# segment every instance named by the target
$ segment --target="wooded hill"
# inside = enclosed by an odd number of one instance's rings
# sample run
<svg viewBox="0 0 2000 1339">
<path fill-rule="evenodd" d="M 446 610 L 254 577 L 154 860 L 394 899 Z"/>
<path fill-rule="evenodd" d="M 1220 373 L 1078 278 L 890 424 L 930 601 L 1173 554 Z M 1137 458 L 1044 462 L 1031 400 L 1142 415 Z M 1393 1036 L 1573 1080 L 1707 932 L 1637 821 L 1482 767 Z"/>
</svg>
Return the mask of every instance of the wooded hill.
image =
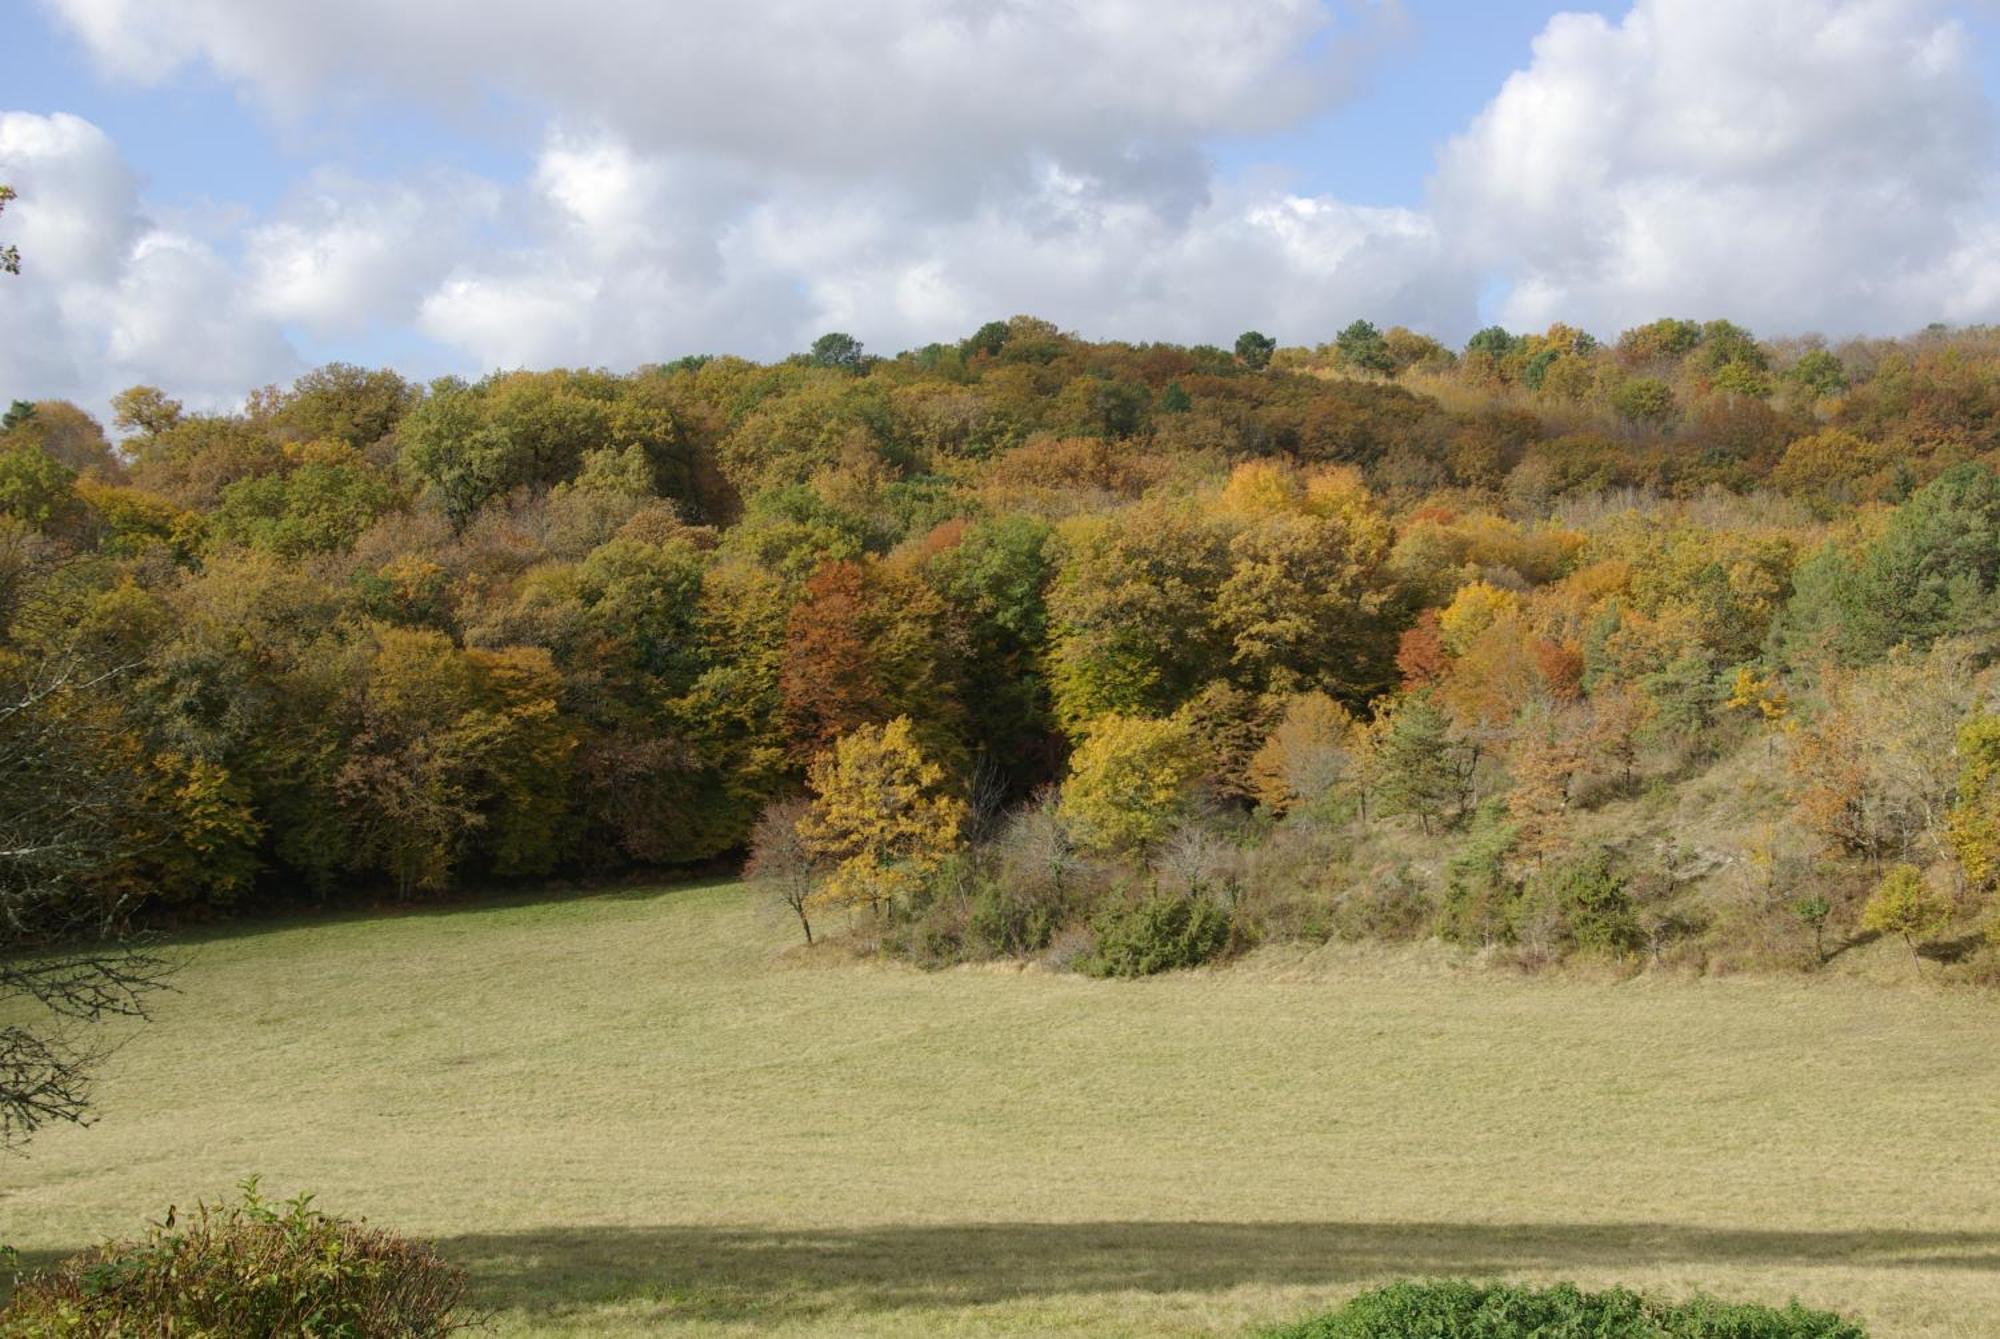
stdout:
<svg viewBox="0 0 2000 1339">
<path fill-rule="evenodd" d="M 1112 970 L 1150 970 L 1163 938 L 1205 955 L 1272 936 L 1436 934 L 1541 960 L 1581 951 L 1705 964 L 1814 963 L 1858 935 L 1896 934 L 1967 975 L 1996 973 L 1981 941 L 2000 857 L 2000 716 L 1985 671 L 2000 623 L 2000 333 L 1981 328 L 1844 344 L 1758 339 L 1726 322 L 1655 321 L 1604 344 L 1562 325 L 1536 336 L 1484 330 L 1462 350 L 1360 322 L 1314 350 L 1246 334 L 1233 349 L 1089 342 L 1022 316 L 949 344 L 876 359 L 839 334 L 780 364 L 697 357 L 634 371 L 520 371 L 426 385 L 339 364 L 251 395 L 240 414 L 191 413 L 155 387 L 118 396 L 113 441 L 73 404 L 15 402 L 0 439 L 0 666 L 14 710 L 0 726 L 40 740 L 0 798 L 32 828 L 62 795 L 95 826 L 67 876 L 78 895 L 155 918 L 701 863 L 758 848 L 758 870 L 802 907 L 872 906 L 866 934 L 925 961 L 1039 951 Z"/>
</svg>

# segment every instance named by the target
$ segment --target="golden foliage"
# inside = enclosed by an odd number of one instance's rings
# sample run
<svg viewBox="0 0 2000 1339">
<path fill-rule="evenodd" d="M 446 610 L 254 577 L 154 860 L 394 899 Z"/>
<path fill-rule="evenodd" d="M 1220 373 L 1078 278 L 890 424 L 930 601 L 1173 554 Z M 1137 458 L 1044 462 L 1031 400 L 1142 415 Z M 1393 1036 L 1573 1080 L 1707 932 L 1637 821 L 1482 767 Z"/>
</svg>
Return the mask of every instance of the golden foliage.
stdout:
<svg viewBox="0 0 2000 1339">
<path fill-rule="evenodd" d="M 1100 851 L 1121 852 L 1143 851 L 1165 838 L 1191 805 L 1195 783 L 1202 770 L 1192 728 L 1180 719 L 1159 720 L 1111 713 L 1089 723 L 1087 736 L 1072 757 L 1070 775 L 1061 788 L 1061 809 L 1080 844 Z"/>
<path fill-rule="evenodd" d="M 1484 581 L 1477 581 L 1460 589 L 1449 604 L 1439 613 L 1439 627 L 1446 649 L 1454 655 L 1462 655 L 1476 638 L 1503 617 L 1517 615 L 1520 610 L 1520 598 L 1514 592 L 1498 588 Z"/>
<path fill-rule="evenodd" d="M 811 853 L 835 865 L 817 894 L 819 902 L 879 907 L 919 888 L 925 875 L 955 849 L 967 814 L 964 803 L 946 791 L 943 767 L 927 759 L 915 741 L 911 719 L 902 715 L 882 726 L 863 725 L 847 733 L 813 763 L 807 776 L 814 802 L 797 825 Z"/>
</svg>

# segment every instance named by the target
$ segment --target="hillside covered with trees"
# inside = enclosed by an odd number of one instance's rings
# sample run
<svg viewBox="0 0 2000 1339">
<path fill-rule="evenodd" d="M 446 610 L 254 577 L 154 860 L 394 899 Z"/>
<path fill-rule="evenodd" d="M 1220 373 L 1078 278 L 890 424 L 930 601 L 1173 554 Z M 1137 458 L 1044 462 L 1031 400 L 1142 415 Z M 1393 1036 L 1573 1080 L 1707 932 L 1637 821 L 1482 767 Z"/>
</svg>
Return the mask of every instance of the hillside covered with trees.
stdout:
<svg viewBox="0 0 2000 1339">
<path fill-rule="evenodd" d="M 158 387 L 124 391 L 109 435 L 72 403 L 15 401 L 0 435 L 0 730 L 36 742 L 9 778 L 16 847 L 60 838 L 64 895 L 141 924 L 742 859 L 802 920 L 925 962 L 1026 954 L 1112 973 L 1152 971 L 1274 938 L 1435 936 L 1536 964 L 1579 953 L 1702 967 L 1815 967 L 1855 938 L 1898 937 L 1955 975 L 2000 978 L 2000 705 L 1987 670 L 2000 632 L 2000 332 L 1934 329 L 1901 341 L 1762 341 L 1726 322 L 1657 321 L 1601 343 L 1579 330 L 1483 331 L 1462 350 L 1359 321 L 1319 348 L 1283 348 L 1251 331 L 1231 349 L 1090 342 L 1025 316 L 882 359 L 839 334 L 778 365 L 699 356 L 631 372 L 521 371 L 416 386 L 392 372 L 328 365 L 226 414 L 191 412 Z"/>
</svg>

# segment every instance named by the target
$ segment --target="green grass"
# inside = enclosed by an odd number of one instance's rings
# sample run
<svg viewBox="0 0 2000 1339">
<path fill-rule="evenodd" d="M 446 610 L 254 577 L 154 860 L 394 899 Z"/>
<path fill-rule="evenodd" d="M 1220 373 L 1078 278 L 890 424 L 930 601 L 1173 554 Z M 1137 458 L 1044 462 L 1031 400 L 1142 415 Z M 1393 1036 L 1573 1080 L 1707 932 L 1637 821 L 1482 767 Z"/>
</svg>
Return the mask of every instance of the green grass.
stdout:
<svg viewBox="0 0 2000 1339">
<path fill-rule="evenodd" d="M 262 1172 L 268 1191 L 317 1190 L 325 1206 L 432 1236 L 468 1267 L 502 1334 L 1208 1336 L 1293 1318 L 1395 1275 L 1502 1276 L 1806 1304 L 1860 1315 L 1885 1339 L 2000 1335 L 2000 1009 L 1990 997 L 1835 980 L 1525 980 L 1452 966 L 1436 954 L 1332 950 L 1129 984 L 997 969 L 923 973 L 789 950 L 789 929 L 731 885 L 654 894 L 258 929 L 195 943 L 176 995 L 105 1070 L 98 1127 L 49 1131 L 0 1168 L 0 1236 L 45 1259 Z"/>
</svg>

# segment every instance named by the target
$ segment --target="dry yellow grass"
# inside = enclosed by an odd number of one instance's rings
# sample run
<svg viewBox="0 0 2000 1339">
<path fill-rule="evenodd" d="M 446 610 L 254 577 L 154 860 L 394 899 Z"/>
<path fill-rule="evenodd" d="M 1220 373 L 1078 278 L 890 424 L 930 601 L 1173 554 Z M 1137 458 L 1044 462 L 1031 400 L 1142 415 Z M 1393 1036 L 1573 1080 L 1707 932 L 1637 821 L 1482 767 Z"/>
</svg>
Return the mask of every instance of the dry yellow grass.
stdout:
<svg viewBox="0 0 2000 1339">
<path fill-rule="evenodd" d="M 986 969 L 926 974 L 787 952 L 788 930 L 734 885 L 253 931 L 202 941 L 165 1010 L 107 1069 L 98 1128 L 50 1131 L 0 1169 L 0 1238 L 46 1258 L 262 1172 L 269 1190 L 315 1189 L 326 1206 L 434 1236 L 467 1265 L 502 1334 L 1219 1336 L 1310 1311 L 1377 1279 L 1414 1274 L 1503 1275 L 1807 1303 L 1855 1313 L 1896 1339 L 2000 1336 L 2000 1007 L 1989 997 L 1830 980 L 1532 981 L 1452 968 L 1436 956 L 1332 952 L 1132 984 Z"/>
</svg>

